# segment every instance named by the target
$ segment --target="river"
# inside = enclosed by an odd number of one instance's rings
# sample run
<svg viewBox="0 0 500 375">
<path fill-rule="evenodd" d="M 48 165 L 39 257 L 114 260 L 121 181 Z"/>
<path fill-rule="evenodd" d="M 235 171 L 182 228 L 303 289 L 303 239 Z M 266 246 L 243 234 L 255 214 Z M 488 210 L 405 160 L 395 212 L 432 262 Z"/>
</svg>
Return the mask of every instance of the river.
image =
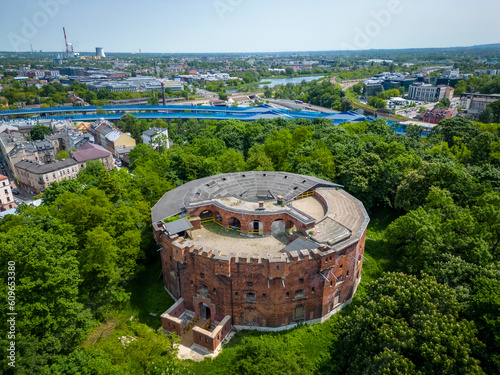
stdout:
<svg viewBox="0 0 500 375">
<path fill-rule="evenodd" d="M 272 82 L 269 84 L 260 84 L 259 87 L 262 88 L 267 85 L 271 88 L 275 86 L 276 85 L 285 85 L 289 83 L 296 84 L 300 83 L 304 80 L 308 82 L 319 79 L 325 77 L 323 76 L 304 76 L 304 77 L 282 78 L 277 79 L 273 79 L 265 78 L 260 81 L 263 82 Z"/>
</svg>

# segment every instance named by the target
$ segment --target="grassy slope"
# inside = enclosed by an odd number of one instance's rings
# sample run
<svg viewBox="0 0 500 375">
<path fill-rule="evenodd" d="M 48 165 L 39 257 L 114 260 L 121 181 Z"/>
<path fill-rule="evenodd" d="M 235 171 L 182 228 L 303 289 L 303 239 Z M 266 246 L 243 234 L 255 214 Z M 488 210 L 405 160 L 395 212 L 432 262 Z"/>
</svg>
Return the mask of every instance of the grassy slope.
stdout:
<svg viewBox="0 0 500 375">
<path fill-rule="evenodd" d="M 139 318 L 139 321 L 146 324 L 152 328 L 157 329 L 161 324 L 161 320 L 160 315 L 168 309 L 174 302 L 164 288 L 161 276 L 161 266 L 159 254 L 157 260 L 146 266 L 146 269 L 138 273 L 128 286 L 128 290 L 131 294 L 130 302 L 125 309 L 126 313 Z M 153 317 L 150 313 L 158 315 Z"/>
<path fill-rule="evenodd" d="M 131 298 L 124 307 L 120 310 L 112 312 L 107 320 L 95 327 L 87 337 L 82 346 L 86 349 L 91 347 L 98 346 L 100 342 L 114 336 L 118 333 L 121 334 L 127 331 L 127 322 L 131 320 L 138 321 L 145 324 L 154 330 L 158 329 L 161 325 L 161 320 L 160 315 L 168 309 L 174 302 L 168 293 L 164 289 L 162 280 L 160 278 L 161 266 L 159 256 L 156 261 L 148 265 L 145 270 L 138 272 L 136 276 L 129 284 L 127 289 L 131 294 Z M 153 316 L 149 313 L 155 313 L 158 316 Z"/>
</svg>

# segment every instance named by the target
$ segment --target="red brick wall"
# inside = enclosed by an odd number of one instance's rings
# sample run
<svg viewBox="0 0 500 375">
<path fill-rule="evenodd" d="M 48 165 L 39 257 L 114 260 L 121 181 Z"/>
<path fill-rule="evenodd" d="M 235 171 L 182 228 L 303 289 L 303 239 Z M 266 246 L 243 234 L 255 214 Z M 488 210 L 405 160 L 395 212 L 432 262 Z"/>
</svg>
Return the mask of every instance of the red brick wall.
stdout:
<svg viewBox="0 0 500 375">
<path fill-rule="evenodd" d="M 291 324 L 296 320 L 294 315 L 296 307 L 303 307 L 305 312 L 304 320 L 318 319 L 325 315 L 335 307 L 334 300 L 336 292 L 341 292 L 340 304 L 350 299 L 357 281 L 357 274 L 362 266 L 365 232 L 360 241 L 341 251 L 314 255 L 310 258 L 285 262 L 271 262 L 267 259 L 255 259 L 248 263 L 246 258 L 226 260 L 208 257 L 200 251 L 179 248 L 170 242 L 169 237 L 161 236 L 161 243 L 163 247 L 161 254 L 165 286 L 177 297 L 183 296 L 186 309 L 198 312 L 200 301 L 209 306 L 213 320 L 221 321 L 225 315 L 231 315 L 235 325 L 250 325 L 274 327 Z M 245 301 L 246 293 L 255 293 L 256 302 Z M 305 289 L 305 298 L 295 298 L 295 291 Z M 207 293 L 200 294 L 201 285 L 207 286 Z M 343 282 L 337 282 L 331 272 L 338 278 L 343 274 Z M 321 269 L 329 281 L 318 274 Z"/>
<path fill-rule="evenodd" d="M 314 226 L 314 223 L 310 224 L 306 226 L 296 219 L 286 213 L 276 214 L 269 211 L 261 211 L 261 214 L 242 214 L 230 212 L 213 205 L 209 205 L 201 207 L 189 209 L 188 214 L 192 216 L 199 216 L 204 210 L 210 210 L 215 218 L 218 212 L 222 218 L 221 222 L 223 226 L 230 226 L 230 219 L 233 217 L 240 221 L 242 231 L 245 232 L 249 230 L 252 221 L 257 220 L 263 223 L 263 233 L 271 233 L 271 224 L 277 220 L 284 220 L 286 229 L 290 229 L 292 222 L 297 228 L 297 230 L 303 231 Z"/>
<path fill-rule="evenodd" d="M 211 351 L 215 351 L 225 337 L 231 330 L 231 319 L 228 319 L 216 335 L 212 335 L 212 333 L 208 331 L 195 329 L 193 332 L 194 343 L 199 345 Z"/>
</svg>

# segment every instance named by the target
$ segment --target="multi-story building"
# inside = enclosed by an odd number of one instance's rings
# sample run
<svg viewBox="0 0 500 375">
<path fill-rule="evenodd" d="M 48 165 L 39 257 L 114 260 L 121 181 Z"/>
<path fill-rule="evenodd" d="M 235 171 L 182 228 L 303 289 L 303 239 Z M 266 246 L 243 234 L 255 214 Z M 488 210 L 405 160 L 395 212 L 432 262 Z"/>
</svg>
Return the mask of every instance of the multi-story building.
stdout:
<svg viewBox="0 0 500 375">
<path fill-rule="evenodd" d="M 113 124 L 105 119 L 100 119 L 95 122 L 88 128 L 88 132 L 93 136 L 96 143 L 103 146 L 106 146 L 106 135 L 114 130 Z"/>
<path fill-rule="evenodd" d="M 381 73 L 377 74 L 369 80 L 364 81 L 365 89 L 365 96 L 375 96 L 387 90 L 394 89 L 398 89 L 402 87 L 408 92 L 409 86 L 418 80 L 418 76 L 409 76 L 408 74 L 385 72 Z"/>
<path fill-rule="evenodd" d="M 117 149 L 131 147 L 136 147 L 136 141 L 129 135 L 120 131 L 115 129 L 107 134 L 105 138 L 106 142 L 103 146 L 108 150 L 115 156 L 117 156 L 116 151 Z"/>
<path fill-rule="evenodd" d="M 340 185 L 313 177 L 284 172 L 252 172 L 221 174 L 189 182 L 166 193 L 151 210 L 155 238 L 160 247 L 164 286 L 177 301 L 171 308 L 161 315 L 163 328 L 182 336 L 192 329 L 194 342 L 212 351 L 216 350 L 233 325 L 238 329 L 250 328 L 269 331 L 287 329 L 303 322 L 310 324 L 324 321 L 350 302 L 360 282 L 366 232 L 369 218 L 362 203 L 342 189 Z M 204 319 L 203 328 L 193 326 L 193 320 Z"/>
<path fill-rule="evenodd" d="M 14 165 L 18 162 L 24 160 L 32 161 L 38 163 L 45 164 L 55 162 L 58 150 L 51 141 L 47 140 L 39 140 L 32 142 L 25 142 L 17 144 L 9 153 L 8 156 L 11 165 Z"/>
<path fill-rule="evenodd" d="M 459 73 L 459 69 L 445 69 L 442 74 L 437 77 L 437 79 L 436 83 L 439 85 L 443 84 L 446 85 L 453 87 L 461 80 L 465 79 L 469 77 L 473 76 L 473 74 L 463 74 Z"/>
<path fill-rule="evenodd" d="M 14 200 L 10 183 L 9 179 L 5 176 L 0 174 L 0 211 L 3 211 L 14 208 L 16 204 Z"/>
<path fill-rule="evenodd" d="M 10 160 L 9 155 L 12 150 L 18 145 L 27 141 L 16 131 L 8 131 L 4 133 L 0 133 L 0 152 L 6 160 L 8 164 L 10 169 L 13 170 L 13 165 Z"/>
<path fill-rule="evenodd" d="M 94 139 L 92 135 L 87 133 L 84 133 L 80 130 L 73 128 L 67 128 L 62 129 L 55 133 L 49 136 L 45 136 L 45 140 L 50 141 L 54 147 L 57 153 L 62 150 L 68 150 L 73 148 L 78 149 L 85 143 L 89 141 L 94 143 Z"/>
<path fill-rule="evenodd" d="M 416 82 L 409 86 L 408 94 L 407 95 L 409 99 L 414 100 L 429 102 L 436 102 L 441 100 L 445 98 L 451 99 L 453 96 L 454 90 L 451 86 L 442 85 L 436 86 L 419 82 Z"/>
<path fill-rule="evenodd" d="M 79 162 L 79 170 L 85 168 L 87 161 L 92 160 L 98 160 L 102 162 L 102 163 L 108 171 L 112 170 L 114 166 L 114 161 L 112 153 L 101 146 L 93 143 L 87 142 L 81 146 L 78 150 L 71 153 L 70 156 L 78 162 Z"/>
<path fill-rule="evenodd" d="M 500 94 L 489 94 L 467 93 L 463 93 L 460 97 L 459 105 L 466 111 L 466 115 L 470 117 L 475 117 L 481 113 L 485 109 L 487 105 L 500 100 Z"/>
<path fill-rule="evenodd" d="M 116 155 L 116 149 L 121 148 L 133 147 L 136 145 L 136 141 L 128 134 L 122 132 L 118 129 L 114 128 L 113 124 L 108 121 L 103 119 L 100 119 L 95 122 L 88 128 L 88 132 L 94 137 L 96 143 L 102 146 L 108 150 L 114 155 Z"/>
<path fill-rule="evenodd" d="M 79 164 L 74 158 L 69 158 L 67 159 L 48 164 L 41 164 L 29 160 L 21 161 L 15 164 L 16 175 L 18 179 L 18 184 L 21 189 L 34 194 L 38 194 L 42 192 L 54 182 L 59 182 L 65 179 L 75 179 L 79 170 Z"/>
<path fill-rule="evenodd" d="M 19 187 L 24 190 L 37 194 L 44 191 L 52 182 L 59 182 L 66 179 L 75 179 L 78 172 L 86 167 L 86 163 L 90 160 L 100 160 L 107 170 L 111 170 L 114 164 L 112 154 L 101 146 L 87 142 L 78 150 L 71 153 L 69 158 L 47 164 L 43 164 L 29 160 L 20 161 L 14 166 L 19 183 Z"/>
</svg>

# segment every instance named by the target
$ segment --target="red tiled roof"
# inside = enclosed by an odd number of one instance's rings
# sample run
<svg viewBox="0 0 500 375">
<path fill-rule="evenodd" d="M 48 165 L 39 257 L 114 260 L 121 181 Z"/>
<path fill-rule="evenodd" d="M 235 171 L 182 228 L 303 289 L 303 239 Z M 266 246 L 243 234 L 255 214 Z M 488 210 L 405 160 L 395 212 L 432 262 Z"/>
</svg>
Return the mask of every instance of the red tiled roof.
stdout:
<svg viewBox="0 0 500 375">
<path fill-rule="evenodd" d="M 9 178 L 5 176 L 0 174 L 0 180 L 3 180 Z"/>
</svg>

